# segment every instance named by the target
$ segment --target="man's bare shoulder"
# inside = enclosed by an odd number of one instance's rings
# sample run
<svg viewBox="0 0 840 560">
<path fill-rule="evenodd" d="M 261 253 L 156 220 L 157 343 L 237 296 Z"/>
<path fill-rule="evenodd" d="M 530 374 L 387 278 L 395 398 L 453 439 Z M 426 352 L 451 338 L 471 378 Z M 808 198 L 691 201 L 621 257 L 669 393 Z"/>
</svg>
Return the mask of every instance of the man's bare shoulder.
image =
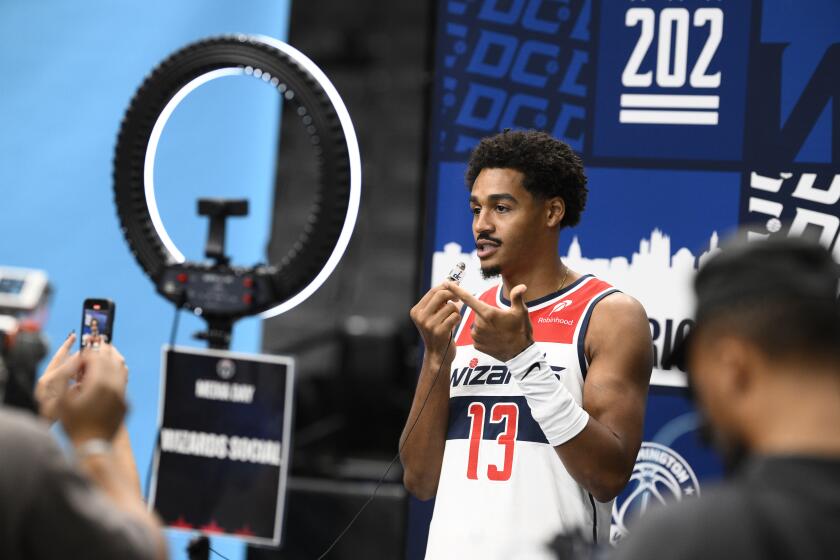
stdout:
<svg viewBox="0 0 840 560">
<path fill-rule="evenodd" d="M 619 322 L 618 326 L 628 322 L 632 323 L 647 322 L 647 317 L 645 309 L 640 302 L 628 294 L 618 291 L 608 295 L 597 303 L 593 311 L 592 322 L 601 322 L 610 323 Z"/>
<path fill-rule="evenodd" d="M 617 345 L 622 346 L 628 345 L 640 348 L 652 344 L 650 337 L 650 328 L 646 311 L 640 302 L 634 298 L 622 292 L 614 292 L 598 302 L 593 310 L 586 336 L 587 354 L 593 357 L 603 349 L 613 348 Z"/>
</svg>

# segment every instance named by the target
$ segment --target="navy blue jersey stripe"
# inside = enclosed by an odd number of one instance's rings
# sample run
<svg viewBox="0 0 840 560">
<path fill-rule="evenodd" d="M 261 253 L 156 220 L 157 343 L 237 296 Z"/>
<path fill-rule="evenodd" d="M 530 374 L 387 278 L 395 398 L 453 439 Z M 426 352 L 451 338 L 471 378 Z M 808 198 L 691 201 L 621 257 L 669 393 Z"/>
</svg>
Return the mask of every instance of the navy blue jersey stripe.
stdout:
<svg viewBox="0 0 840 560">
<path fill-rule="evenodd" d="M 466 313 L 469 308 L 465 305 L 462 305 L 460 311 L 460 319 L 453 332 L 453 340 L 457 340 L 458 335 L 460 335 L 460 331 L 465 319 Z"/>
<path fill-rule="evenodd" d="M 597 303 L 607 296 L 620 291 L 616 289 L 612 289 L 598 296 L 592 300 L 581 321 L 581 325 L 578 337 L 577 348 L 578 357 L 583 379 L 585 380 L 588 368 L 585 353 L 585 338 L 591 316 L 592 313 Z"/>
<path fill-rule="evenodd" d="M 593 276 L 589 274 L 583 276 L 574 282 L 555 292 L 532 301 L 525 302 L 527 306 L 530 307 L 536 306 L 556 298 L 573 289 L 588 278 Z M 500 293 L 499 298 L 504 305 L 510 306 L 511 302 Z"/>
<path fill-rule="evenodd" d="M 517 441 L 527 441 L 548 444 L 546 437 L 536 421 L 531 414 L 530 409 L 524 396 L 503 396 L 462 396 L 450 398 L 449 409 L 449 427 L 447 439 L 469 439 L 472 421 L 468 413 L 470 405 L 477 402 L 483 403 L 485 408 L 483 435 L 484 440 L 494 440 L 501 434 L 507 430 L 506 420 L 494 423 L 490 421 L 492 406 L 498 403 L 515 403 L 518 407 L 518 418 Z"/>
</svg>

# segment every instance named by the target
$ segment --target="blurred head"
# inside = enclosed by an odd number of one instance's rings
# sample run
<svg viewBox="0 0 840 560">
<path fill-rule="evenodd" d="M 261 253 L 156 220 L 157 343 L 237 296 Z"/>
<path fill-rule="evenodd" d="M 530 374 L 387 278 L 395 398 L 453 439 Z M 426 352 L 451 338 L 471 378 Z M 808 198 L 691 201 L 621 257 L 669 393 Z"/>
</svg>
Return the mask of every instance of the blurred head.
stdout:
<svg viewBox="0 0 840 560">
<path fill-rule="evenodd" d="M 484 276 L 491 276 L 527 268 L 535 256 L 547 251 L 555 255 L 560 228 L 577 225 L 587 199 L 586 178 L 581 160 L 568 145 L 543 132 L 533 131 L 505 131 L 494 136 L 483 139 L 471 154 L 466 175 L 467 185 L 470 189 L 470 203 L 473 214 L 473 232 Z"/>
<path fill-rule="evenodd" d="M 686 364 L 694 391 L 712 429 L 714 439 L 724 455 L 736 456 L 752 450 L 757 429 L 773 429 L 766 421 L 768 414 L 781 418 L 792 413 L 791 406 L 799 406 L 795 392 L 788 395 L 782 387 L 802 387 L 835 383 L 840 398 L 840 309 L 837 299 L 840 268 L 826 249 L 802 239 L 776 238 L 748 243 L 736 242 L 708 261 L 696 275 L 694 286 L 697 297 L 696 326 L 685 351 Z"/>
<path fill-rule="evenodd" d="M 92 332 L 98 332 L 99 328 L 99 323 L 97 319 L 96 318 L 92 318 L 90 322 L 90 328 Z"/>
</svg>

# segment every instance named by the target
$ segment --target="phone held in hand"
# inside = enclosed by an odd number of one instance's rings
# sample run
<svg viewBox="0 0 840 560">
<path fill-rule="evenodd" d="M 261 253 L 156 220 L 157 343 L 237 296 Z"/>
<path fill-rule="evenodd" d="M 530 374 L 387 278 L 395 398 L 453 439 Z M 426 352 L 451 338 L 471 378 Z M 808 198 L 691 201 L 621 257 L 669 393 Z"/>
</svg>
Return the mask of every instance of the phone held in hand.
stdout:
<svg viewBox="0 0 840 560">
<path fill-rule="evenodd" d="M 111 300 L 105 299 L 89 299 L 84 300 L 83 308 L 82 321 L 79 340 L 81 348 L 90 347 L 94 348 L 105 342 L 109 343 L 112 342 L 113 325 L 115 316 L 115 304 Z"/>
</svg>

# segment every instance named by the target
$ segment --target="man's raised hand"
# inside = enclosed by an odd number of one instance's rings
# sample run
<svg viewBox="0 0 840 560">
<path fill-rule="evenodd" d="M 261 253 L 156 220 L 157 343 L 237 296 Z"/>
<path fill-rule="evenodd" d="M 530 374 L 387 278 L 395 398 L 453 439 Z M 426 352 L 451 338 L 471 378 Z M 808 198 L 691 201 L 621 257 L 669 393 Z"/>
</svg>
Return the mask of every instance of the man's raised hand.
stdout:
<svg viewBox="0 0 840 560">
<path fill-rule="evenodd" d="M 81 368 L 81 357 L 79 353 L 71 353 L 73 344 L 77 341 L 75 332 L 71 332 L 56 352 L 36 385 L 35 394 L 39 407 L 40 415 L 53 423 L 58 417 L 58 402 L 68 389 L 70 380 L 75 378 Z"/>
<path fill-rule="evenodd" d="M 431 288 L 410 311 L 410 317 L 415 324 L 422 338 L 427 352 L 441 359 L 450 361 L 454 356 L 454 347 L 449 343 L 452 331 L 460 320 L 460 308 L 453 302 L 459 299 L 445 284 Z M 444 352 L 448 345 L 449 349 L 444 357 Z"/>
<path fill-rule="evenodd" d="M 474 311 L 475 316 L 471 331 L 476 350 L 489 355 L 498 360 L 505 362 L 513 358 L 533 343 L 532 328 L 524 298 L 528 287 L 522 284 L 518 285 L 511 290 L 511 308 L 507 310 L 496 308 L 481 301 L 456 284 L 451 282 L 444 284 L 445 289 L 451 292 L 466 305 Z"/>
<path fill-rule="evenodd" d="M 127 407 L 125 400 L 125 391 L 128 371 L 123 357 L 112 345 L 104 343 L 96 350 L 88 349 L 80 354 L 80 364 L 81 370 L 78 376 L 77 390 L 66 392 L 58 401 L 58 415 L 64 429 L 71 441 L 76 445 L 91 439 L 111 440 L 122 423 Z"/>
</svg>

